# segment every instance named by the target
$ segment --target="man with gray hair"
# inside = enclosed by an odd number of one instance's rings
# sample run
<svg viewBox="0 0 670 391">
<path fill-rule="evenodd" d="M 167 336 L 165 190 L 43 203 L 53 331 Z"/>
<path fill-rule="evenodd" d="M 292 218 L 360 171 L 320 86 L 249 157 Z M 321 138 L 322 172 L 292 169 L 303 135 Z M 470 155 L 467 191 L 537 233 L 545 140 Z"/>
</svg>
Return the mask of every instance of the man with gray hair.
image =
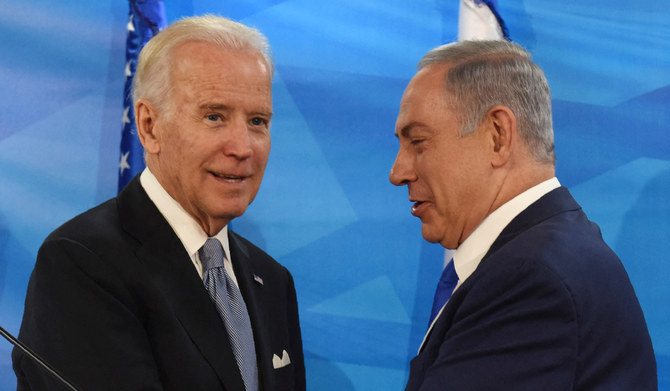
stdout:
<svg viewBox="0 0 670 391">
<path fill-rule="evenodd" d="M 227 228 L 230 221 L 244 213 L 259 189 L 270 151 L 271 93 L 273 66 L 267 41 L 258 31 L 220 17 L 207 16 L 182 19 L 155 36 L 143 49 L 139 57 L 133 95 L 138 134 L 144 148 L 147 167 L 117 197 L 79 215 L 50 234 L 40 249 L 28 289 L 20 339 L 83 390 L 215 390 L 240 391 L 305 390 L 305 373 L 295 290 L 291 274 L 263 251 Z M 13 356 L 19 390 L 55 390 L 63 387 L 16 349 Z"/>
<path fill-rule="evenodd" d="M 417 356 L 411 361 L 407 391 L 550 390 L 657 390 L 656 363 L 643 313 L 621 261 L 604 242 L 597 226 L 588 220 L 578 204 L 556 178 L 550 94 L 545 76 L 523 48 L 507 41 L 466 41 L 438 47 L 425 55 L 403 95 L 395 132 L 401 144 L 389 178 L 394 185 L 407 185 L 412 214 L 421 219 L 423 238 L 455 250 L 439 281 L 428 330 Z"/>
</svg>

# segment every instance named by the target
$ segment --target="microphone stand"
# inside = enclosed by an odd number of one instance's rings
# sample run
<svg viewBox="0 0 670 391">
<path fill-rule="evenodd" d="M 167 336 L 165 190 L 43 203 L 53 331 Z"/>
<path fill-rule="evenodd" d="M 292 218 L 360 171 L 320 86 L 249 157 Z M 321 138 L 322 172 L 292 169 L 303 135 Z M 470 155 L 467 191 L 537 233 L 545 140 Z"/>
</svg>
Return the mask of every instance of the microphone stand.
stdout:
<svg viewBox="0 0 670 391">
<path fill-rule="evenodd" d="M 80 391 L 73 384 L 66 379 L 54 368 L 40 357 L 27 346 L 20 341 L 0 326 L 0 334 L 6 339 L 13 345 L 18 348 L 40 366 L 46 370 L 55 377 L 71 391 Z"/>
</svg>

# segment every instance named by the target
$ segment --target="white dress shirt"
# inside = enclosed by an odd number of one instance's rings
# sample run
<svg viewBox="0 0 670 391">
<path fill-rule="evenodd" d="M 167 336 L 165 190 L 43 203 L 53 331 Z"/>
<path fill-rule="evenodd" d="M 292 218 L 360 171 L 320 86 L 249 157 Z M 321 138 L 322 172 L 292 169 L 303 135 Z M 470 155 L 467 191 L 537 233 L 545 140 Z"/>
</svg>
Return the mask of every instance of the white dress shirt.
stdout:
<svg viewBox="0 0 670 391">
<path fill-rule="evenodd" d="M 202 264 L 199 258 L 198 251 L 205 243 L 208 238 L 208 236 L 199 224 L 176 200 L 171 197 L 147 167 L 140 175 L 140 181 L 142 186 L 152 201 L 167 221 L 180 240 L 190 257 L 201 279 L 204 275 Z M 227 225 L 213 237 L 218 239 L 222 245 L 225 256 L 224 259 L 224 267 L 231 278 L 237 286 L 237 281 L 234 272 L 229 248 L 228 233 Z"/>
</svg>

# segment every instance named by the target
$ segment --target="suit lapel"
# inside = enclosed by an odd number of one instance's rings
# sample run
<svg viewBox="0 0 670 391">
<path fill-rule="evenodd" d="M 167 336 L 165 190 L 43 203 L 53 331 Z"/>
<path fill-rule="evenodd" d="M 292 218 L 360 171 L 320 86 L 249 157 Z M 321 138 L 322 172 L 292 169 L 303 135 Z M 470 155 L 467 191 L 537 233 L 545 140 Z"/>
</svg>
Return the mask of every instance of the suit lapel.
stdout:
<svg viewBox="0 0 670 391">
<path fill-rule="evenodd" d="M 273 276 L 264 274 L 265 269 L 262 263 L 250 257 L 248 248 L 240 239 L 238 235 L 229 230 L 229 243 L 232 261 L 238 283 L 250 316 L 255 342 L 260 377 L 261 389 L 268 390 L 272 389 L 270 376 L 273 372 L 271 347 L 269 334 L 270 324 L 265 307 L 268 303 L 264 299 L 266 292 L 263 281 Z M 256 277 L 261 278 L 258 282 Z"/>
<path fill-rule="evenodd" d="M 137 256 L 150 272 L 151 280 L 146 284 L 154 284 L 165 294 L 167 301 L 172 304 L 176 316 L 204 357 L 210 364 L 227 390 L 244 390 L 243 382 L 223 324 L 214 305 L 210 301 L 203 284 L 182 244 L 174 232 L 141 187 L 137 176 L 119 196 L 119 212 L 125 229 L 141 243 L 135 252 Z"/>
</svg>

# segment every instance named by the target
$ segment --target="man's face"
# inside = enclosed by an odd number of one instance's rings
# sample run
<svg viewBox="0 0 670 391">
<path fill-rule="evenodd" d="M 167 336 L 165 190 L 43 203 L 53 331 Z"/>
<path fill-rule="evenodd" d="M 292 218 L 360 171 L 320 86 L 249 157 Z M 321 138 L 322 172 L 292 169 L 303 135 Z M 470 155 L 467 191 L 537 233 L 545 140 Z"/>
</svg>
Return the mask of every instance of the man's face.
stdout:
<svg viewBox="0 0 670 391">
<path fill-rule="evenodd" d="M 215 234 L 232 219 L 243 214 L 259 189 L 270 151 L 270 122 L 272 114 L 271 81 L 270 70 L 260 54 L 244 50 L 224 49 L 209 43 L 199 42 L 187 42 L 174 49 L 170 78 L 172 86 L 167 105 L 157 116 L 154 127 L 158 149 L 149 159 L 155 162 L 150 168 L 170 195 L 178 201 L 185 210 L 195 218 L 209 235 Z"/>
<path fill-rule="evenodd" d="M 488 214 L 495 196 L 487 182 L 492 169 L 487 153 L 490 144 L 485 131 L 478 129 L 474 134 L 459 138 L 460 122 L 452 107 L 447 105 L 448 99 L 445 87 L 446 65 L 434 64 L 422 69 L 412 80 L 405 91 L 396 124 L 396 134 L 400 143 L 398 155 L 390 173 L 390 181 L 396 185 L 408 185 L 409 200 L 414 203 L 410 212 L 422 220 L 422 235 L 427 241 L 440 243 L 447 248 L 456 249 Z"/>
</svg>

